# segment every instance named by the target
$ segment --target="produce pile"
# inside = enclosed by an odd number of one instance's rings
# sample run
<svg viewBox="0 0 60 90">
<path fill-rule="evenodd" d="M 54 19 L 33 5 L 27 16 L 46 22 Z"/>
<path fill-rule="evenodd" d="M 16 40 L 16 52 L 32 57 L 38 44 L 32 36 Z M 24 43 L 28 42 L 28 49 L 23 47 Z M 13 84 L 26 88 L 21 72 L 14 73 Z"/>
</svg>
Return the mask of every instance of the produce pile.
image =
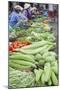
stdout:
<svg viewBox="0 0 60 90">
<path fill-rule="evenodd" d="M 45 86 L 53 86 L 58 85 L 58 56 L 56 52 L 54 50 L 56 47 L 56 39 L 54 35 L 50 30 L 51 30 L 51 26 L 50 25 L 45 23 L 45 21 L 41 23 L 38 22 L 38 19 L 35 23 L 35 21 L 32 21 L 32 25 L 30 26 L 34 26 L 32 27 L 34 28 L 30 27 L 26 30 L 18 31 L 20 30 L 14 32 L 18 32 L 16 34 L 18 35 L 19 32 L 20 37 L 19 37 L 16 39 L 20 42 L 26 41 L 24 42 L 28 42 L 30 43 L 20 46 L 19 45 L 21 45 L 21 42 L 18 46 L 18 47 L 14 49 L 14 53 L 12 50 L 12 54 L 9 55 L 9 88 L 14 88 L 29 87 Z M 22 34 L 23 32 L 23 36 Z"/>
<path fill-rule="evenodd" d="M 25 41 L 27 42 L 23 41 L 25 42 L 21 41 L 23 42 L 19 41 L 14 41 L 16 42 L 9 43 L 9 51 L 11 52 L 15 51 L 16 48 L 22 47 L 30 44 L 30 42 Z"/>
</svg>

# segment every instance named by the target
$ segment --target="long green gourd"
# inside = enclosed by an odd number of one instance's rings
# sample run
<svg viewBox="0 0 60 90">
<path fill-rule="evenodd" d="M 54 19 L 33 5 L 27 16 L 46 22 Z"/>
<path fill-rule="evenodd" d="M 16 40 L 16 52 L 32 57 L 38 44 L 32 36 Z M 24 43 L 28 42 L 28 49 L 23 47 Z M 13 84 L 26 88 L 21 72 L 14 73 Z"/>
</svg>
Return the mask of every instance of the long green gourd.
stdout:
<svg viewBox="0 0 60 90">
<path fill-rule="evenodd" d="M 22 49 L 35 49 L 39 47 L 43 46 L 47 44 L 47 41 L 43 40 L 41 41 L 32 43 L 31 45 L 22 47 Z"/>
<path fill-rule="evenodd" d="M 35 67 L 36 69 L 36 65 L 34 63 L 25 61 L 23 60 L 9 60 L 13 63 L 15 63 L 20 65 L 27 66 Z"/>
<path fill-rule="evenodd" d="M 37 49 L 32 50 L 28 50 L 20 49 L 20 52 L 27 54 L 36 54 L 40 52 L 40 53 L 44 53 L 45 51 L 49 49 L 48 47 L 47 49 L 48 45 L 45 45 L 45 46 L 37 48 Z"/>
<path fill-rule="evenodd" d="M 31 68 L 30 66 L 25 66 L 21 65 L 11 62 L 9 62 L 9 66 L 13 68 L 18 70 L 23 69 L 21 70 Z"/>
<path fill-rule="evenodd" d="M 9 56 L 9 60 L 10 59 L 16 60 L 14 59 L 19 60 L 17 59 L 21 60 L 20 59 L 22 60 L 29 61 L 34 63 L 35 62 L 34 58 L 28 55 L 25 55 L 21 53 L 18 54 Z"/>
</svg>

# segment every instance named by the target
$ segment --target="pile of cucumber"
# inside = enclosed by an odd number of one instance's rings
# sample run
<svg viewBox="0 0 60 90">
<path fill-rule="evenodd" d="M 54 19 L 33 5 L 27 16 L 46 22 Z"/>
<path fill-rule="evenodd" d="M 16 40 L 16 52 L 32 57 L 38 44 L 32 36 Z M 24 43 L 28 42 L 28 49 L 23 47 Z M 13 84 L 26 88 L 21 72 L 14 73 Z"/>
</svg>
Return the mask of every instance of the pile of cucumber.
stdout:
<svg viewBox="0 0 60 90">
<path fill-rule="evenodd" d="M 57 68 L 57 62 L 56 61 L 52 63 L 54 65 L 51 65 L 51 64 L 47 62 L 47 64 L 46 62 L 43 69 L 38 68 L 40 69 L 34 69 L 35 76 L 36 80 L 36 84 L 37 83 L 41 86 L 42 85 L 46 85 L 47 84 L 49 86 L 54 85 L 58 85 L 58 76 L 57 78 L 58 71 L 57 73 L 58 69 L 57 70 L 58 66 Z"/>
</svg>

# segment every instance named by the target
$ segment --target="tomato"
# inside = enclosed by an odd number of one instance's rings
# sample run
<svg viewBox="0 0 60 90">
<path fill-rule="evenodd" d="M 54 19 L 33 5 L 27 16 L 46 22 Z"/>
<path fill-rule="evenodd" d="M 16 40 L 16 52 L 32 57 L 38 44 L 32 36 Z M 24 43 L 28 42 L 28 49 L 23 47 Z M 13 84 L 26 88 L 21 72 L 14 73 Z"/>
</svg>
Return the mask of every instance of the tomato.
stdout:
<svg viewBox="0 0 60 90">
<path fill-rule="evenodd" d="M 12 43 L 9 45 L 9 51 L 13 52 L 14 51 L 16 50 L 14 49 L 21 47 L 31 44 L 31 43 L 26 41 L 20 42 L 21 41 L 16 41 Z"/>
</svg>

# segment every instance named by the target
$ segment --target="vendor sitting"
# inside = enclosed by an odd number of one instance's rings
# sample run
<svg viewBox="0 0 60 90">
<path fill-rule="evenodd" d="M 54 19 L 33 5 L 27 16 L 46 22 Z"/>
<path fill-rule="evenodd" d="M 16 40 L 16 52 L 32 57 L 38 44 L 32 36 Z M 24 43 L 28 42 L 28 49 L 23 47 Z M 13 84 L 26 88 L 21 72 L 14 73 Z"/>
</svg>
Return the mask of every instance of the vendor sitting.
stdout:
<svg viewBox="0 0 60 90">
<path fill-rule="evenodd" d="M 32 15 L 32 19 L 36 17 L 37 15 L 37 8 L 36 7 L 32 7 L 31 10 Z"/>
<path fill-rule="evenodd" d="M 14 27 L 16 27 L 20 25 L 20 21 L 25 20 L 27 21 L 27 19 L 22 13 L 23 8 L 21 6 L 17 5 L 15 7 L 14 5 L 14 10 L 12 12 L 9 17 L 9 26 Z"/>
<path fill-rule="evenodd" d="M 31 5 L 27 3 L 25 3 L 24 6 L 23 14 L 29 19 L 31 19 L 32 15 L 31 10 Z"/>
</svg>

